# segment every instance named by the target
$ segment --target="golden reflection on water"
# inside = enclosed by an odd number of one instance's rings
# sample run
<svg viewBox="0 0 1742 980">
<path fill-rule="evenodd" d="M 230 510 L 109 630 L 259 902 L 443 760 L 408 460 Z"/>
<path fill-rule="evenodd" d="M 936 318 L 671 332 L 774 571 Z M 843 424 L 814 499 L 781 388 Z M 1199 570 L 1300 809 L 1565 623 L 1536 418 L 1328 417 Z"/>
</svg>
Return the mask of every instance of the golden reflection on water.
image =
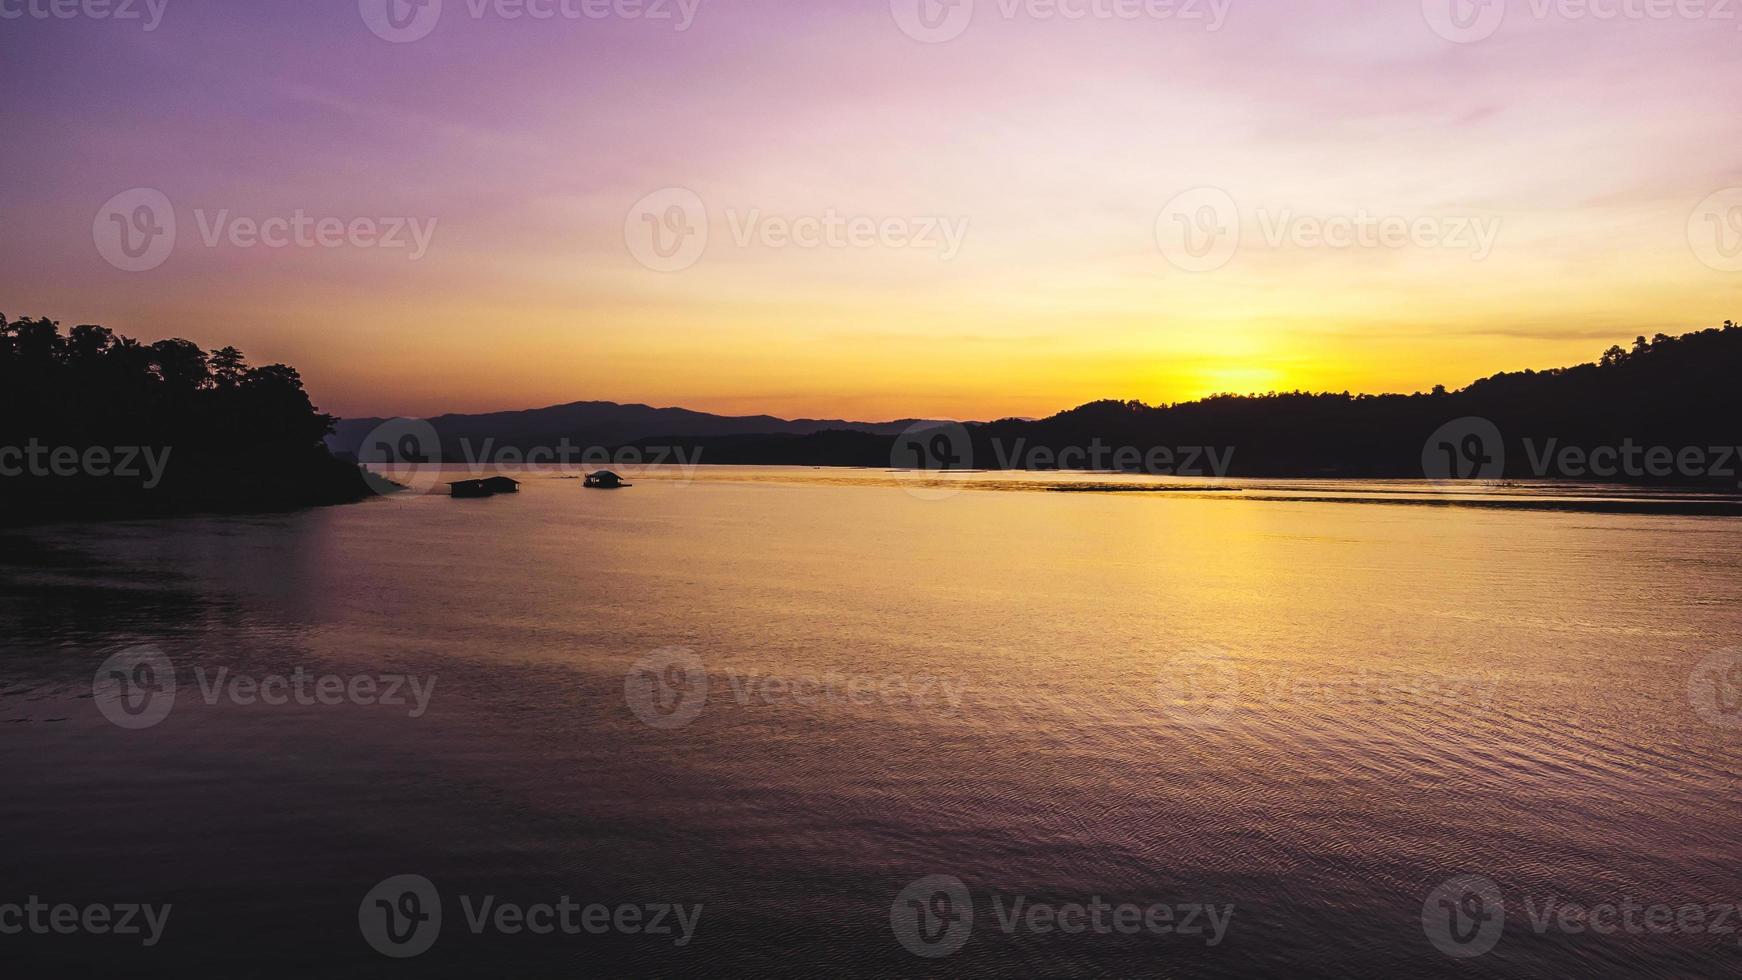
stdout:
<svg viewBox="0 0 1742 980">
<path fill-rule="evenodd" d="M 1291 958 L 1328 965 L 1323 929 L 1336 920 L 1372 971 L 1420 971 L 1420 897 L 1446 876 L 1475 869 L 1515 890 L 1696 900 L 1742 891 L 1742 874 L 1724 860 L 1742 824 L 1733 807 L 1742 748 L 1689 706 L 1689 669 L 1742 634 L 1742 523 L 1707 517 L 1381 506 L 1191 491 L 1151 495 L 1036 492 L 1034 476 L 976 475 L 986 485 L 925 500 L 899 474 L 711 468 L 693 474 L 636 473 L 632 490 L 596 492 L 554 475 L 530 476 L 519 494 L 482 500 L 416 497 L 265 519 L 214 519 L 70 529 L 61 540 L 111 585 L 157 578 L 166 595 L 112 615 L 25 623 L 31 642 L 93 648 L 154 635 L 183 663 L 270 669 L 303 662 L 428 673 L 442 680 L 428 719 L 414 725 L 360 712 L 314 717 L 299 726 L 232 707 L 191 704 L 157 732 L 220 777 L 281 765 L 306 773 L 338 820 L 442 827 L 482 861 L 593 869 L 809 926 L 811 962 L 850 964 L 880 941 L 861 913 L 919 874 L 950 873 L 986 886 L 1053 894 L 1169 895 L 1238 902 L 1247 938 L 1204 972 L 1243 975 Z M 669 647 L 693 651 L 705 672 L 706 702 L 692 722 L 664 730 L 642 723 L 625 701 L 638 661 Z M 1066 948 L 1056 969 L 1137 972 L 1154 951 Z M 1033 958 L 1030 947 L 988 945 L 962 972 L 1009 973 Z M 1651 954 L 1694 971 L 1715 951 L 1692 940 Z M 250 872 L 296 879 L 295 860 L 266 848 Z M 52 700 L 8 712 L 66 714 L 98 740 L 112 733 Z M 102 796 L 133 804 L 162 790 L 121 777 Z M 1604 964 L 1616 948 L 1556 949 L 1557 963 Z M 67 750 L 13 725 L 46 767 Z M 15 803 L 10 815 L 26 828 L 46 825 L 48 813 Z M 75 782 L 54 804 L 101 807 Z M 16 574 L 46 589 L 67 573 L 41 569 Z M 384 759 L 403 802 L 378 794 Z"/>
</svg>

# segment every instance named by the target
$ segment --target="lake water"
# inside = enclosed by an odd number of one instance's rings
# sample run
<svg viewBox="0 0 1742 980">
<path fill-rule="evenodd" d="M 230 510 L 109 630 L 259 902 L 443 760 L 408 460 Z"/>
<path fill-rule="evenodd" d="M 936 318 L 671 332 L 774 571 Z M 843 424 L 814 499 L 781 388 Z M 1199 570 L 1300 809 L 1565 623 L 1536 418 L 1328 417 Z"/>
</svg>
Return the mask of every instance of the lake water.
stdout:
<svg viewBox="0 0 1742 980">
<path fill-rule="evenodd" d="M 36 971 L 312 976 L 412 975 L 1353 976 L 1735 975 L 1742 966 L 1734 904 L 1742 901 L 1742 712 L 1736 704 L 1742 625 L 1742 521 L 1652 510 L 1656 497 L 1581 487 L 1422 489 L 1406 484 L 1168 483 L 1113 476 L 980 474 L 930 481 L 871 471 L 724 468 L 632 474 L 633 489 L 595 492 L 557 474 L 529 475 L 520 494 L 475 501 L 423 495 L 284 515 L 186 519 L 0 532 L 1 903 L 170 903 L 158 943 L 114 934 L 0 934 L 0 956 Z M 608 928 L 529 932 L 512 913 L 567 898 L 612 917 Z M 428 952 L 391 960 L 364 933 L 370 915 L 414 925 L 435 907 L 442 921 L 416 926 Z M 1395 504 L 1460 501 L 1644 500 L 1643 514 Z M 1167 486 L 1158 493 L 1056 493 L 1060 484 Z M 1440 886 L 1464 874 L 1489 881 L 1501 900 L 1470 906 L 1472 885 Z M 421 875 L 435 890 L 412 901 L 386 878 Z"/>
</svg>

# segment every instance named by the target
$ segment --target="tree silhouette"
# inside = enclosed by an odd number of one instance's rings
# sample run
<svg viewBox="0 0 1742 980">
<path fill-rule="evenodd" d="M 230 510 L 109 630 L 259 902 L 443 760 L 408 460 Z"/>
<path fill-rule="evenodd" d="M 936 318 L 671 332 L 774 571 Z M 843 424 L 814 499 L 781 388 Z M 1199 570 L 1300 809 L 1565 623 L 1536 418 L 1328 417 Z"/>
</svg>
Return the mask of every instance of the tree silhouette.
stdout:
<svg viewBox="0 0 1742 980">
<path fill-rule="evenodd" d="M 1011 459 L 1011 447 L 1045 451 L 1055 459 L 1064 448 L 1101 445 L 1136 448 L 1218 447 L 1233 450 L 1231 476 L 1422 478 L 1424 445 L 1442 425 L 1471 416 L 1491 421 L 1504 437 L 1504 476 L 1512 479 L 1578 477 L 1533 467 L 1551 443 L 1556 449 L 1637 446 L 1708 450 L 1742 446 L 1742 328 L 1727 320 L 1723 327 L 1672 337 L 1638 338 L 1631 350 L 1612 345 L 1595 364 L 1498 374 L 1453 392 L 1437 385 L 1429 395 L 1282 392 L 1254 395 L 1217 395 L 1197 401 L 1155 407 L 1132 401 L 1099 400 L 1039 421 L 1010 419 L 968 426 L 973 467 L 998 468 Z M 798 437 L 657 440 L 717 463 L 889 466 L 893 439 L 839 430 Z M 1613 476 L 1618 482 L 1712 484 L 1734 491 L 1742 477 L 1742 458 L 1720 472 L 1631 473 Z"/>
<path fill-rule="evenodd" d="M 354 466 L 334 460 L 321 443 L 336 419 L 315 410 L 295 369 L 279 363 L 252 368 L 234 346 L 206 352 L 189 340 L 170 339 L 144 345 L 97 325 L 78 325 L 63 337 L 58 322 L 46 318 L 10 320 L 0 313 L 0 449 L 85 450 L 150 447 L 168 455 L 161 484 L 147 488 L 144 473 L 133 479 L 114 472 L 47 473 L 20 466 L 14 453 L 0 479 L 0 500 L 10 521 L 85 514 L 173 512 L 192 509 L 255 510 L 358 499 L 366 490 Z"/>
</svg>

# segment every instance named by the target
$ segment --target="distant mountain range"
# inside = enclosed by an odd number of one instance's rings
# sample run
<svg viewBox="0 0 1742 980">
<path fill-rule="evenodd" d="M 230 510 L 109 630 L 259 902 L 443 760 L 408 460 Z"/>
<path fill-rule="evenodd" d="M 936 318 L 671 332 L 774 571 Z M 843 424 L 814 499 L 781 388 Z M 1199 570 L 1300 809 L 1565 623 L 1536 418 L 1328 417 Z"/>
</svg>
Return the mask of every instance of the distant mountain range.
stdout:
<svg viewBox="0 0 1742 980">
<path fill-rule="evenodd" d="M 766 415 L 724 416 L 678 408 L 656 408 L 642 404 L 621 404 L 604 401 L 584 401 L 535 409 L 478 414 L 449 414 L 428 419 L 440 437 L 443 460 L 462 463 L 482 452 L 487 440 L 492 451 L 558 446 L 564 441 L 579 449 L 594 447 L 614 448 L 632 444 L 656 442 L 663 437 L 694 439 L 747 436 L 803 436 L 825 431 L 847 431 L 890 437 L 929 421 L 912 419 L 878 422 L 806 419 L 788 420 Z M 389 420 L 381 418 L 340 419 L 326 443 L 333 452 L 357 454 L 367 435 Z"/>
<path fill-rule="evenodd" d="M 681 453 L 681 459 L 716 464 L 839 466 L 928 469 L 1067 469 L 1245 477 L 1330 477 L 1593 481 L 1739 489 L 1742 474 L 1742 327 L 1728 321 L 1721 327 L 1675 337 L 1660 334 L 1606 350 L 1596 362 L 1555 369 L 1496 374 L 1456 391 L 1382 395 L 1294 392 L 1219 396 L 1167 406 L 1112 400 L 1092 402 L 1047 418 L 958 423 L 910 419 L 882 422 L 719 416 L 682 409 L 586 402 L 521 412 L 431 418 L 447 462 L 472 462 L 504 449 L 625 447 Z M 383 419 L 341 421 L 329 443 L 336 451 L 353 451 Z"/>
<path fill-rule="evenodd" d="M 1563 368 L 1495 374 L 1456 391 L 1382 395 L 1296 392 L 1218 396 L 1166 406 L 1111 400 L 1094 402 L 1039 420 L 1013 419 L 945 426 L 908 436 L 832 430 L 799 435 L 701 437 L 664 443 L 706 463 L 1007 470 L 1086 469 L 1183 476 L 1534 480 L 1697 486 L 1736 491 L 1742 482 L 1742 328 L 1728 321 L 1723 327 L 1677 336 L 1638 337 L 1629 348 L 1613 345 L 1594 362 Z"/>
</svg>

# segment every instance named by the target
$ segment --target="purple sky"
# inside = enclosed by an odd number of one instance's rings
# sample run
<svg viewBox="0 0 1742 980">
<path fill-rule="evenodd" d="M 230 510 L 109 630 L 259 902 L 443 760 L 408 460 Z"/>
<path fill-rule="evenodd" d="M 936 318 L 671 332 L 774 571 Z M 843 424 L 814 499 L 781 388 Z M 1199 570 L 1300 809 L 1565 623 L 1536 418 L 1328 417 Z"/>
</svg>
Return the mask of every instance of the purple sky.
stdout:
<svg viewBox="0 0 1742 980">
<path fill-rule="evenodd" d="M 0 186 L 0 311 L 104 324 L 148 340 L 175 334 L 299 366 L 323 409 L 349 414 L 496 409 L 594 397 L 801 416 L 1040 415 L 1103 395 L 1155 401 L 1275 387 L 1410 391 L 1501 370 L 1585 360 L 1636 333 L 1696 329 L 1739 313 L 1742 192 L 1737 96 L 1742 80 L 1742 11 L 1615 0 L 1587 6 L 1520 2 L 1470 9 L 1473 26 L 1459 37 L 1444 1 L 1158 3 L 1064 2 L 1086 16 L 1061 20 L 1047 1 L 975 0 L 959 35 L 937 44 L 910 37 L 915 0 L 662 3 L 671 20 L 642 16 L 507 18 L 514 5 L 447 0 L 428 35 L 399 44 L 378 37 L 358 0 L 168 0 L 159 21 L 36 17 L 48 0 L 0 0 L 0 115 L 8 176 Z M 429 224 L 427 250 L 374 248 L 355 240 L 276 249 L 239 242 L 229 222 L 301 213 L 313 219 L 408 219 Z M 159 190 L 173 207 L 178 233 L 166 261 L 143 272 L 118 269 L 95 244 L 105 202 L 134 187 Z M 636 202 L 673 186 L 695 192 L 710 228 L 705 252 L 680 271 L 652 269 L 635 248 Z M 1235 204 L 1241 244 L 1225 265 L 1201 270 L 1156 241 L 1180 193 L 1212 187 Z M 797 248 L 756 223 L 832 214 L 896 229 L 898 241 Z M 1420 225 L 1455 244 L 1324 247 L 1311 227 L 1367 216 Z M 962 222 L 955 250 L 908 244 L 935 222 Z M 945 33 L 964 8 L 934 8 Z"/>
</svg>

